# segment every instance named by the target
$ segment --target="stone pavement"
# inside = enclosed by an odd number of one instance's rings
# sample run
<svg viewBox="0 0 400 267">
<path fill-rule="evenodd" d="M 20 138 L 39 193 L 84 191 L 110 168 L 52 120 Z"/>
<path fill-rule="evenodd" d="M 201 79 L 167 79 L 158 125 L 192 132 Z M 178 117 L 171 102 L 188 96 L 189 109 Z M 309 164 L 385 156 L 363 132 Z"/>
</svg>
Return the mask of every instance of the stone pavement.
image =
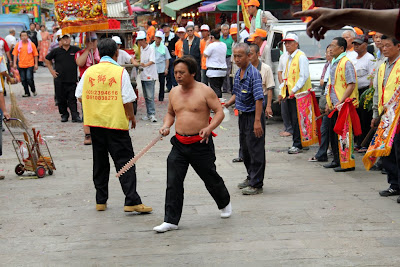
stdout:
<svg viewBox="0 0 400 267">
<path fill-rule="evenodd" d="M 123 212 L 123 194 L 113 169 L 110 178 L 110 195 L 107 212 L 95 211 L 95 193 L 92 181 L 92 157 L 91 146 L 82 146 L 83 138 L 82 125 L 69 122 L 62 124 L 53 100 L 53 89 L 52 80 L 46 69 L 40 68 L 35 78 L 39 93 L 37 97 L 22 98 L 23 91 L 20 85 L 13 85 L 19 103 L 32 125 L 37 128 L 47 140 L 57 168 L 53 175 L 40 179 L 22 179 L 14 174 L 14 167 L 18 163 L 12 146 L 10 132 L 3 133 L 3 156 L 0 160 L 0 173 L 5 174 L 7 179 L 0 181 L 0 266 L 180 266 L 184 265 L 209 266 L 398 266 L 400 261 L 400 205 L 396 203 L 396 197 L 383 198 L 378 196 L 378 191 L 387 187 L 386 177 L 377 172 L 365 172 L 358 154 L 356 172 L 337 174 L 321 167 L 322 163 L 308 163 L 307 158 L 312 157 L 318 148 L 314 145 L 308 152 L 297 155 L 288 155 L 286 151 L 291 144 L 290 138 L 278 137 L 283 124 L 274 120 L 267 126 L 266 139 L 267 163 L 264 194 L 255 196 L 243 196 L 235 185 L 246 177 L 246 172 L 243 164 L 230 162 L 238 153 L 238 136 L 237 121 L 235 117 L 215 131 L 220 135 L 215 140 L 217 159 L 217 170 L 224 179 L 231 194 L 234 213 L 230 219 L 221 219 L 217 208 L 198 176 L 190 168 L 185 183 L 185 202 L 179 230 L 162 234 L 153 233 L 152 228 L 163 221 L 166 178 L 166 159 L 170 149 L 169 137 L 159 142 L 137 163 L 138 191 L 144 203 L 153 207 L 153 213 L 148 215 L 128 214 Z M 137 129 L 131 132 L 136 153 L 156 136 L 168 103 L 156 103 L 159 123 L 151 123 L 138 120 Z M 146 109 L 141 97 L 137 118 L 141 117 Z"/>
</svg>

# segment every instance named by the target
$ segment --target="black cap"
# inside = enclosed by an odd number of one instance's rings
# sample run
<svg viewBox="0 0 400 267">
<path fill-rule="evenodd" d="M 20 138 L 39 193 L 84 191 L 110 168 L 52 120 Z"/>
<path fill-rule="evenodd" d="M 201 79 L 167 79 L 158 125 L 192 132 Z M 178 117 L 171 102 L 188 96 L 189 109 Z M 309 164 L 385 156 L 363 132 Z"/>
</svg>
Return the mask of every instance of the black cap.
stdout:
<svg viewBox="0 0 400 267">
<path fill-rule="evenodd" d="M 354 39 L 353 43 L 359 43 L 357 44 L 367 43 L 368 45 L 368 37 L 364 35 L 359 35 Z"/>
</svg>

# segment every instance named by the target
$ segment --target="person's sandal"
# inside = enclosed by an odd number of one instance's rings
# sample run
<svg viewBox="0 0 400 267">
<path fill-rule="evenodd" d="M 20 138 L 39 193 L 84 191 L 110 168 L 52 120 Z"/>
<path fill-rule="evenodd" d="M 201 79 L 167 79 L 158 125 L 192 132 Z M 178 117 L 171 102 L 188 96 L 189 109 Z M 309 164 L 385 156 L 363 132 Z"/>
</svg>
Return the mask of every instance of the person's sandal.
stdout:
<svg viewBox="0 0 400 267">
<path fill-rule="evenodd" d="M 243 162 L 243 158 L 238 157 L 240 158 L 235 158 L 231 161 L 234 163 Z"/>
<path fill-rule="evenodd" d="M 315 157 L 311 157 L 313 158 L 309 158 L 308 161 L 309 162 L 318 162 L 318 159 Z"/>
</svg>

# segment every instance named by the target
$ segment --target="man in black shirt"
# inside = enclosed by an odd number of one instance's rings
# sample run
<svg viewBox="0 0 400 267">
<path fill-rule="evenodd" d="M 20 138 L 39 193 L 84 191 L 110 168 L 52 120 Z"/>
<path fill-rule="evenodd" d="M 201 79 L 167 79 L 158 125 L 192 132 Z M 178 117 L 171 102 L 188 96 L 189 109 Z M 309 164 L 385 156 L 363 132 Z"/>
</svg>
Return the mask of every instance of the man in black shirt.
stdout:
<svg viewBox="0 0 400 267">
<path fill-rule="evenodd" d="M 162 29 L 164 33 L 164 44 L 168 49 L 171 56 L 171 60 L 170 58 L 169 63 L 168 73 L 166 77 L 167 82 L 166 87 L 167 85 L 167 90 L 169 91 L 174 87 L 178 85 L 175 79 L 174 74 L 174 69 L 173 64 L 176 58 L 175 49 L 175 45 L 176 43 L 179 39 L 179 37 L 174 34 L 171 30 L 170 26 L 167 24 L 162 24 Z"/>
<path fill-rule="evenodd" d="M 38 51 L 40 50 L 40 49 L 41 35 L 40 37 L 37 31 L 36 33 L 35 25 L 36 24 L 32 23 L 30 25 L 30 30 L 28 31 L 27 32 L 29 38 L 35 45 Z"/>
<path fill-rule="evenodd" d="M 188 25 L 190 26 L 186 26 L 187 37 L 183 42 L 183 54 L 192 56 L 196 61 L 198 65 L 197 68 L 196 76 L 195 77 L 196 81 L 201 82 L 201 63 L 200 42 L 200 38 L 194 35 L 194 26 Z"/>
<path fill-rule="evenodd" d="M 61 122 L 67 122 L 69 117 L 68 109 L 69 107 L 72 118 L 72 122 L 82 122 L 82 121 L 77 110 L 77 101 L 75 95 L 75 91 L 77 83 L 77 65 L 75 59 L 75 54 L 80 50 L 78 47 L 70 45 L 71 40 L 69 34 L 64 34 L 61 39 L 62 46 L 54 49 L 46 56 L 46 64 L 55 81 L 56 99 L 57 97 L 59 111 L 61 115 Z M 51 62 L 54 58 L 55 64 L 55 70 L 54 70 Z"/>
</svg>

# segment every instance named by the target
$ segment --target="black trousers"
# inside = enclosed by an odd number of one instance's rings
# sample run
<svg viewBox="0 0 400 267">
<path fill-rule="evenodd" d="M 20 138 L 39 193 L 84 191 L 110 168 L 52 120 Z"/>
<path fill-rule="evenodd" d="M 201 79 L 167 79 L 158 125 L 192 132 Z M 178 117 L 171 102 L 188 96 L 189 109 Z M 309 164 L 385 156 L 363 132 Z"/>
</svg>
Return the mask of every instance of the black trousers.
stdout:
<svg viewBox="0 0 400 267">
<path fill-rule="evenodd" d="M 393 144 L 391 152 L 389 156 L 385 157 L 381 157 L 382 161 L 382 166 L 386 169 L 387 173 L 387 178 L 389 185 L 390 183 L 390 188 L 397 190 L 400 189 L 400 135 L 399 133 L 395 135 Z"/>
<path fill-rule="evenodd" d="M 108 197 L 108 187 L 110 167 L 109 158 L 108 154 L 110 154 L 115 165 L 116 171 L 119 171 L 130 159 L 134 157 L 134 153 L 130 136 L 128 131 L 117 130 L 95 127 L 90 127 L 90 131 L 92 140 L 93 158 L 93 179 L 96 190 L 96 204 L 106 204 Z M 136 191 L 136 177 L 135 166 L 134 166 L 119 178 L 122 189 L 125 195 L 125 206 L 134 206 L 142 203 L 140 197 Z"/>
<path fill-rule="evenodd" d="M 178 85 L 175 79 L 174 73 L 174 69 L 173 64 L 175 60 L 175 57 L 171 57 L 171 59 L 169 61 L 169 65 L 168 74 L 166 78 L 167 83 L 166 84 L 167 90 L 169 91 L 174 87 Z"/>
<path fill-rule="evenodd" d="M 225 77 L 209 77 L 208 79 L 210 86 L 214 91 L 216 94 L 218 98 L 222 98 L 222 87 Z"/>
<path fill-rule="evenodd" d="M 299 125 L 298 121 L 297 110 L 297 106 L 296 99 L 294 98 L 292 99 L 288 98 L 284 101 L 287 101 L 289 110 L 290 121 L 293 129 L 293 137 L 292 135 L 293 143 L 292 147 L 298 147 L 296 148 L 302 149 L 301 138 Z"/>
<path fill-rule="evenodd" d="M 371 122 L 373 113 L 371 109 L 371 111 L 369 111 L 366 109 L 364 109 L 362 105 L 359 105 L 358 109 L 357 107 L 357 112 L 360 119 L 361 128 L 362 130 L 362 134 L 359 136 L 355 137 L 355 139 L 357 146 L 361 146 L 361 144 L 367 135 L 371 128 L 370 127 Z M 359 89 L 359 95 L 360 95 L 365 92 L 368 88 L 369 87 L 365 88 Z"/>
<path fill-rule="evenodd" d="M 337 133 L 333 130 L 335 126 L 338 116 L 338 112 L 336 111 L 330 119 L 329 117 L 329 136 L 332 152 L 334 157 L 333 162 L 337 163 L 335 164 L 340 164 L 339 150 L 338 143 L 338 137 Z"/>
<path fill-rule="evenodd" d="M 158 99 L 159 101 L 163 101 L 164 100 L 165 86 L 165 74 L 163 73 L 158 73 L 159 82 L 159 86 L 160 86 Z"/>
<path fill-rule="evenodd" d="M 28 68 L 18 68 L 20 74 L 21 80 L 21 82 L 24 88 L 24 91 L 26 95 L 30 95 L 29 88 L 31 89 L 32 93 L 35 93 L 36 91 L 33 74 L 34 68 L 35 67 L 30 67 Z"/>
<path fill-rule="evenodd" d="M 67 108 L 70 110 L 72 118 L 76 118 L 80 116 L 77 110 L 77 100 L 75 96 L 76 84 L 77 83 L 67 83 L 55 80 L 55 84 L 56 98 L 58 102 L 58 106 L 59 112 L 61 115 L 61 117 L 69 117 L 68 109 Z"/>
<path fill-rule="evenodd" d="M 243 113 L 239 115 L 239 134 L 240 146 L 243 157 L 243 161 L 245 165 L 248 174 L 247 178 L 249 181 L 250 186 L 257 188 L 263 187 L 263 183 L 265 172 L 266 161 L 265 152 L 265 115 L 262 111 L 261 120 L 261 125 L 264 132 L 262 137 L 258 138 L 254 135 L 254 130 L 255 112 L 249 112 L 247 113 Z"/>
<path fill-rule="evenodd" d="M 165 217 L 163 221 L 177 225 L 179 222 L 181 217 L 184 197 L 184 181 L 189 165 L 190 164 L 203 181 L 208 191 L 215 201 L 219 209 L 225 208 L 230 202 L 230 196 L 228 191 L 221 176 L 217 173 L 215 163 L 215 151 L 212 137 L 209 138 L 208 144 L 199 142 L 187 145 L 179 142 L 175 136 L 171 138 L 171 143 L 173 146 L 167 160 L 167 184 L 165 206 Z"/>
</svg>

